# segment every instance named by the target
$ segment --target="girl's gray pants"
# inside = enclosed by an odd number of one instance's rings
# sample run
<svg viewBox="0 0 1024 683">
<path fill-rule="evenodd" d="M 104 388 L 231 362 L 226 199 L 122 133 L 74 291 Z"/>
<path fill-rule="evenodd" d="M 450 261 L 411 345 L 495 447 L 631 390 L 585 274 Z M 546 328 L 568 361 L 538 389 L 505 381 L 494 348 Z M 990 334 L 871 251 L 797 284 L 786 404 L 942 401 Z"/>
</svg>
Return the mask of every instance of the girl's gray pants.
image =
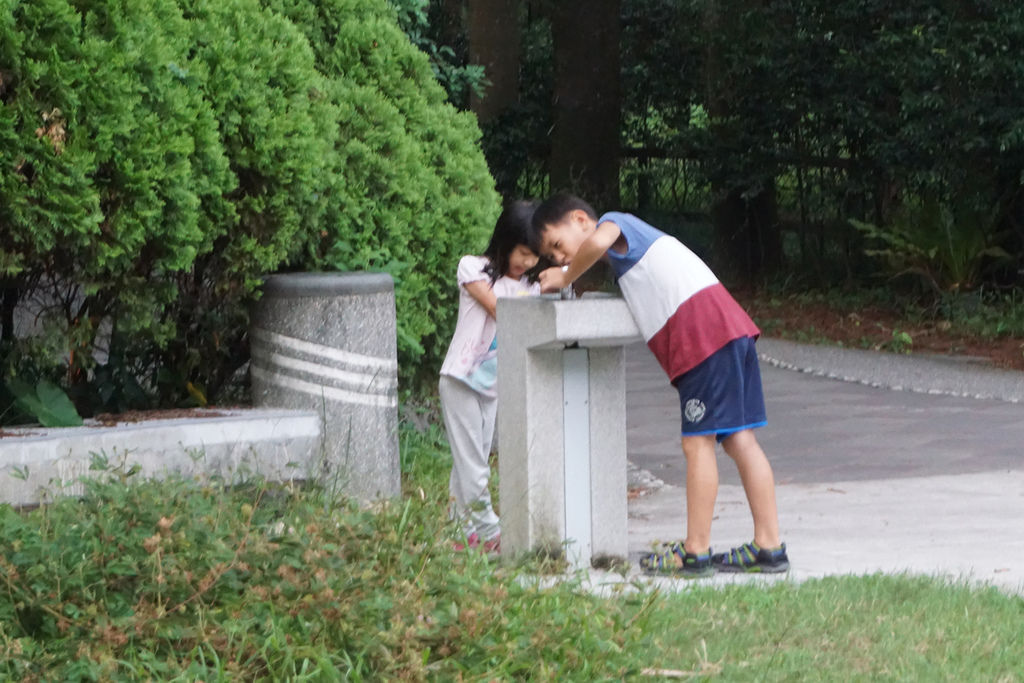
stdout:
<svg viewBox="0 0 1024 683">
<path fill-rule="evenodd" d="M 497 399 L 481 395 L 459 380 L 442 375 L 439 384 L 442 413 L 452 453 L 453 465 L 449 485 L 452 502 L 450 516 L 461 521 L 466 536 L 476 533 L 481 543 L 492 539 L 500 533 L 499 519 L 492 507 L 488 484 L 490 473 L 489 459 L 495 427 Z"/>
</svg>

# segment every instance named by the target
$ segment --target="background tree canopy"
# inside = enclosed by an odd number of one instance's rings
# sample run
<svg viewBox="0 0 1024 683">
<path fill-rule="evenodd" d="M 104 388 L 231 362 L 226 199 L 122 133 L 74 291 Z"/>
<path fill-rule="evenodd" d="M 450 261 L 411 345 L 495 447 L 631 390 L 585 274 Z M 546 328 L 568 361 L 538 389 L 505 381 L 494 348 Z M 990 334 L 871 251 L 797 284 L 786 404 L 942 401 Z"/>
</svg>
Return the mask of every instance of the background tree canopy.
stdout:
<svg viewBox="0 0 1024 683">
<path fill-rule="evenodd" d="M 449 105 L 427 58 L 399 28 L 394 8 L 378 0 L 0 0 L 0 320 L 3 378 L 60 380 L 83 412 L 232 398 L 237 372 L 247 359 L 247 316 L 262 276 L 279 269 L 386 270 L 396 278 L 401 363 L 406 381 L 413 377 L 422 359 L 441 355 L 455 311 L 452 276 L 459 255 L 483 248 L 500 206 L 480 148 L 476 118 Z"/>
<path fill-rule="evenodd" d="M 510 93 L 505 78 L 494 96 L 506 104 L 482 115 L 488 159 L 503 194 L 544 195 L 553 188 L 579 191 L 604 207 L 623 206 L 651 216 L 704 250 L 731 279 L 755 282 L 795 267 L 812 280 L 847 279 L 869 272 L 912 273 L 934 291 L 960 291 L 1015 283 L 1024 243 L 1021 219 L 1022 125 L 1024 121 L 1024 65 L 1016 51 L 1024 33 L 1024 7 L 1010 0 L 981 3 L 859 0 L 828 2 L 789 0 L 618 0 L 614 3 L 489 0 L 434 0 L 436 35 L 462 34 L 472 57 L 474 41 L 488 41 L 487 22 L 462 20 L 486 12 L 509 31 L 508 16 L 516 17 L 520 39 L 502 54 L 485 54 L 480 60 L 489 70 L 519 64 L 518 90 Z M 615 182 L 607 182 L 607 158 L 614 159 Z"/>
</svg>

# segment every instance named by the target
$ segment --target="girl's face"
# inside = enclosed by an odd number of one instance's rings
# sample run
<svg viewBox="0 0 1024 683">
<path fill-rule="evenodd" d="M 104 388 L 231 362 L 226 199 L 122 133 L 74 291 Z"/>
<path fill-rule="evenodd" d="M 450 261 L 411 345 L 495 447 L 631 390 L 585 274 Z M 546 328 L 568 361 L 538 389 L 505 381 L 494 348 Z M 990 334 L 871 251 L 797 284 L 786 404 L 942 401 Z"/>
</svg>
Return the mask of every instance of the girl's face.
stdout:
<svg viewBox="0 0 1024 683">
<path fill-rule="evenodd" d="M 509 256 L 509 263 L 507 276 L 513 279 L 520 279 L 525 273 L 536 265 L 538 261 L 537 255 L 527 246 L 520 244 L 515 247 L 511 252 Z"/>
</svg>

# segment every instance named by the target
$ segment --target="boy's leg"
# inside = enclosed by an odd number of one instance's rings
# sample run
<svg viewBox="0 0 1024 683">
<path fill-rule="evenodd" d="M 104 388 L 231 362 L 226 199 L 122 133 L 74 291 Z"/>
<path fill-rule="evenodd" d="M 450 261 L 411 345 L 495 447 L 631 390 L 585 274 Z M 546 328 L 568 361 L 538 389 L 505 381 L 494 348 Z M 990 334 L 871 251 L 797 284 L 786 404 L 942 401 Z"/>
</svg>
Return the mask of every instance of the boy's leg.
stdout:
<svg viewBox="0 0 1024 683">
<path fill-rule="evenodd" d="M 682 448 L 687 462 L 686 496 L 687 535 L 682 543 L 665 544 L 662 548 L 640 559 L 640 567 L 649 574 L 664 574 L 692 578 L 706 577 L 714 574 L 713 559 L 710 552 L 710 535 L 718 484 L 718 473 L 715 449 L 715 437 L 711 435 L 684 436 L 682 438 Z"/>
<path fill-rule="evenodd" d="M 780 546 L 780 540 L 773 471 L 767 458 L 752 430 L 746 429 L 730 435 L 722 441 L 723 448 L 736 464 L 753 518 L 755 543 L 762 548 L 772 549 Z"/>
<path fill-rule="evenodd" d="M 715 437 L 712 435 L 682 436 L 682 448 L 687 462 L 686 490 L 687 535 L 683 545 L 687 552 L 700 555 L 707 553 L 710 547 L 711 528 L 719 482 L 715 450 Z"/>
</svg>

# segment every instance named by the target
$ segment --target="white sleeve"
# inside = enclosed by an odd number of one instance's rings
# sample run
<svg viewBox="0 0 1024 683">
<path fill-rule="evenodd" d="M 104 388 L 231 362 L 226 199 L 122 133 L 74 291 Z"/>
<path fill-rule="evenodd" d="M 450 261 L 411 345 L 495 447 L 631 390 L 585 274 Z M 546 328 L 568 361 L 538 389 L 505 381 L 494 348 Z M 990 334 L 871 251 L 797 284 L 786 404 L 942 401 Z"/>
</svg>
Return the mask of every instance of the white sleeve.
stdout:
<svg viewBox="0 0 1024 683">
<path fill-rule="evenodd" d="M 488 262 L 485 258 L 473 255 L 466 255 L 461 258 L 458 265 L 457 278 L 458 284 L 462 286 L 469 283 L 490 278 L 484 269 Z"/>
</svg>

